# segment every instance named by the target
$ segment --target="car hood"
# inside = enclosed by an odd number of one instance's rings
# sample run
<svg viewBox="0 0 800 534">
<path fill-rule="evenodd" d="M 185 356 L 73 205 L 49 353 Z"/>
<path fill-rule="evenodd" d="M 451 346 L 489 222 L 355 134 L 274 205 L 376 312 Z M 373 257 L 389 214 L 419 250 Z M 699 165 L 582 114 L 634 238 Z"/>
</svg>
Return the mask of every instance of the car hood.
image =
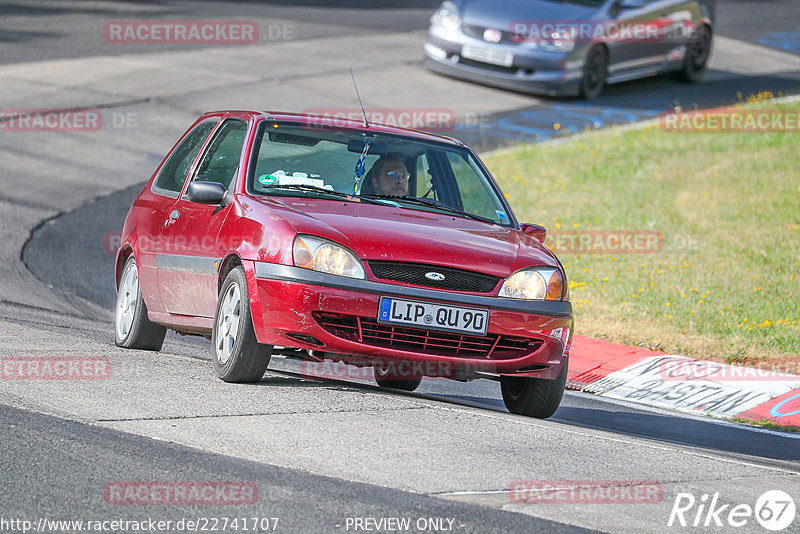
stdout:
<svg viewBox="0 0 800 534">
<path fill-rule="evenodd" d="M 462 3 L 460 12 L 462 21 L 467 24 L 500 29 L 507 31 L 513 21 L 529 21 L 533 20 L 546 21 L 554 21 L 584 19 L 590 19 L 599 11 L 600 7 L 592 7 L 566 2 L 560 2 L 548 0 L 511 0 L 499 3 L 495 0 L 472 0 Z"/>
<path fill-rule="evenodd" d="M 361 259 L 421 263 L 473 270 L 504 277 L 519 269 L 534 265 L 558 266 L 558 262 L 549 250 L 536 240 L 515 229 L 469 219 L 424 211 L 363 203 L 293 198 L 272 198 L 261 201 L 277 212 L 272 214 L 286 221 L 298 233 L 312 234 L 339 242 L 354 251 Z"/>
</svg>

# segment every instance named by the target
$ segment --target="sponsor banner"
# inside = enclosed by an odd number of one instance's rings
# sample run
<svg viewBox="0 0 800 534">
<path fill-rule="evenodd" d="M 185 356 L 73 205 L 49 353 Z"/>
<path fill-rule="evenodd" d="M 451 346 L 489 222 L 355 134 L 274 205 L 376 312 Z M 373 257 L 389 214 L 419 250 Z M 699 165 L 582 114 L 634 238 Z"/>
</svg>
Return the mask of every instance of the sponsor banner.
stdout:
<svg viewBox="0 0 800 534">
<path fill-rule="evenodd" d="M 734 416 L 753 408 L 798 387 L 798 380 L 771 380 L 767 381 L 751 380 L 729 381 L 698 380 L 686 381 L 666 380 L 662 374 L 668 366 L 690 365 L 694 360 L 679 356 L 659 356 L 647 358 L 624 369 L 612 373 L 592 384 L 593 391 L 606 396 L 660 407 L 724 417 Z"/>
<path fill-rule="evenodd" d="M 106 504 L 115 505 L 248 505 L 257 503 L 259 494 L 258 487 L 254 482 L 230 482 L 196 481 L 175 482 L 169 481 L 115 481 L 107 483 L 104 487 L 104 499 Z"/>
<path fill-rule="evenodd" d="M 755 420 L 771 419 L 775 422 L 783 425 L 800 426 L 800 388 L 798 388 L 787 392 L 740 414 L 740 417 Z"/>
<path fill-rule="evenodd" d="M 664 132 L 679 133 L 795 133 L 800 132 L 800 110 L 769 110 L 726 108 L 715 109 L 680 112 L 665 112 L 660 117 L 660 127 Z"/>
<path fill-rule="evenodd" d="M 648 481 L 617 480 L 539 480 L 537 481 L 515 481 L 510 484 L 508 493 L 510 502 L 516 504 L 657 504 L 662 502 L 664 494 L 664 488 L 660 482 Z"/>
<path fill-rule="evenodd" d="M 95 380 L 108 379 L 111 375 L 111 361 L 106 357 L 85 357 L 63 356 L 29 357 L 5 357 L 0 358 L 0 380 Z"/>
</svg>

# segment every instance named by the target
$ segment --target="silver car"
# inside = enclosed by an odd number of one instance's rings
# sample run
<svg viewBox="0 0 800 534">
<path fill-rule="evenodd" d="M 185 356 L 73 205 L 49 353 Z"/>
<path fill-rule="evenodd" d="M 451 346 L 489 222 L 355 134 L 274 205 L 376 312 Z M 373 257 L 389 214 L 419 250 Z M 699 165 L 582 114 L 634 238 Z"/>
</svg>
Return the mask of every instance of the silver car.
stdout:
<svg viewBox="0 0 800 534">
<path fill-rule="evenodd" d="M 699 82 L 704 74 L 711 53 L 716 0 L 445 0 L 433 15 L 425 48 L 425 65 L 433 71 L 484 84 L 529 93 L 559 96 L 597 97 L 606 85 L 671 71 L 684 81 Z"/>
</svg>

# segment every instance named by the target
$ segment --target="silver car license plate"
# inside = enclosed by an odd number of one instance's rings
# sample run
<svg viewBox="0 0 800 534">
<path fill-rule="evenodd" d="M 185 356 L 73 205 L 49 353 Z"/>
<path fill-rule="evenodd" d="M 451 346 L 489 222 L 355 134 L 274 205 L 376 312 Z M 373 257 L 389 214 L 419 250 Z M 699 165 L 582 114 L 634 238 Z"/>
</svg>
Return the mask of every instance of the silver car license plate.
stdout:
<svg viewBox="0 0 800 534">
<path fill-rule="evenodd" d="M 426 302 L 411 301 L 383 296 L 380 301 L 378 316 L 379 323 L 409 326 L 433 330 L 439 330 L 485 336 L 487 332 L 489 311 L 485 309 L 463 307 Z"/>
<path fill-rule="evenodd" d="M 514 56 L 513 54 L 505 51 L 467 45 L 463 45 L 462 48 L 461 56 L 465 58 L 486 63 L 508 67 L 512 65 Z"/>
</svg>

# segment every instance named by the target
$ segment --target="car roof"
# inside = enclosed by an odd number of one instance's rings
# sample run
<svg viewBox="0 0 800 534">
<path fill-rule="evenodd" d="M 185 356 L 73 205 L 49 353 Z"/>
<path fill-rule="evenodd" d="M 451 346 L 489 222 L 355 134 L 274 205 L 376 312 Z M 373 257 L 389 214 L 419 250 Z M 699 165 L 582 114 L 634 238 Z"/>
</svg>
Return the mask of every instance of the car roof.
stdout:
<svg viewBox="0 0 800 534">
<path fill-rule="evenodd" d="M 422 131 L 377 123 L 369 123 L 369 127 L 365 127 L 363 121 L 355 120 L 344 117 L 318 115 L 290 112 L 243 110 L 220 110 L 204 114 L 202 117 L 229 114 L 250 116 L 255 120 L 265 120 L 281 122 L 291 122 L 324 127 L 340 128 L 365 132 L 371 132 L 400 135 L 422 140 L 438 142 L 458 146 L 467 146 L 462 142 L 454 138 Z"/>
</svg>

